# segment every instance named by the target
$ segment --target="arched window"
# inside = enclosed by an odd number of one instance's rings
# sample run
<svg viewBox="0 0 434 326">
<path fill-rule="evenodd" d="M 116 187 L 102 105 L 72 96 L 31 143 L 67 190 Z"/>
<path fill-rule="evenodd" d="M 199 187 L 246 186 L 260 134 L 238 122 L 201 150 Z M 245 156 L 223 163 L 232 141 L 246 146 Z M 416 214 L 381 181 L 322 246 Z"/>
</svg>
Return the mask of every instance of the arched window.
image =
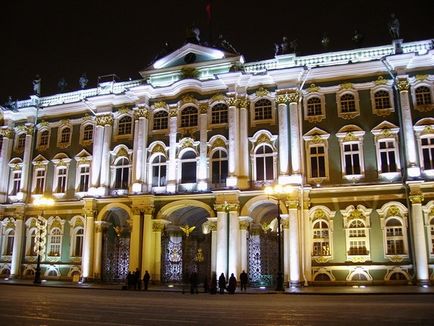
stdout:
<svg viewBox="0 0 434 326">
<path fill-rule="evenodd" d="M 59 228 L 53 228 L 50 233 L 49 240 L 50 245 L 49 246 L 49 251 L 48 255 L 51 256 L 60 256 L 61 250 L 61 243 L 62 237 L 61 232 Z"/>
<path fill-rule="evenodd" d="M 12 190 L 10 194 L 10 195 L 15 196 L 20 191 L 21 181 L 21 177 L 22 175 L 21 170 L 13 170 L 12 173 Z"/>
<path fill-rule="evenodd" d="M 127 135 L 131 134 L 132 128 L 132 120 L 130 116 L 124 116 L 119 120 L 118 129 L 118 135 Z"/>
<path fill-rule="evenodd" d="M 60 143 L 63 144 L 68 144 L 70 142 L 71 132 L 71 128 L 67 127 L 64 127 L 61 132 L 61 136 Z"/>
<path fill-rule="evenodd" d="M 349 246 L 348 255 L 368 255 L 367 244 L 367 230 L 365 225 L 362 220 L 357 219 L 350 222 L 348 230 Z"/>
<path fill-rule="evenodd" d="M 198 125 L 198 112 L 197 108 L 191 106 L 182 110 L 181 117 L 181 127 L 193 127 Z"/>
<path fill-rule="evenodd" d="M 13 252 L 14 240 L 15 231 L 11 229 L 5 235 L 4 252 L 3 254 L 7 256 L 12 256 Z"/>
<path fill-rule="evenodd" d="M 328 274 L 324 273 L 320 273 L 316 275 L 314 281 L 320 281 L 318 282 L 322 281 L 324 282 L 331 281 L 330 276 Z"/>
<path fill-rule="evenodd" d="M 161 187 L 166 186 L 167 180 L 166 181 L 167 169 L 167 164 L 166 159 L 164 155 L 157 155 L 153 160 L 151 164 L 152 166 L 152 186 L 155 187 Z"/>
<path fill-rule="evenodd" d="M 181 183 L 195 183 L 196 181 L 196 155 L 194 151 L 189 150 L 185 152 L 182 156 L 180 161 L 181 165 Z"/>
<path fill-rule="evenodd" d="M 211 123 L 214 124 L 220 124 L 227 123 L 228 121 L 228 109 L 227 105 L 223 104 L 224 103 L 220 103 L 215 105 L 212 107 L 212 112 Z"/>
<path fill-rule="evenodd" d="M 83 141 L 91 141 L 93 138 L 93 125 L 91 124 L 89 124 L 85 126 L 83 132 Z"/>
<path fill-rule="evenodd" d="M 270 100 L 266 99 L 259 99 L 255 104 L 255 119 L 253 120 L 265 120 L 272 119 L 272 104 Z"/>
<path fill-rule="evenodd" d="M 47 130 L 45 130 L 41 132 L 39 143 L 39 146 L 48 146 L 49 138 L 49 131 Z"/>
<path fill-rule="evenodd" d="M 36 234 L 37 230 L 36 228 L 32 228 L 34 229 L 30 230 L 30 236 L 29 241 L 30 241 L 28 249 L 28 256 L 36 256 L 37 254 L 35 248 L 36 250 Z"/>
<path fill-rule="evenodd" d="M 378 109 L 390 109 L 391 107 L 390 101 L 390 97 L 388 92 L 384 90 L 380 90 L 376 92 L 375 92 L 374 96 L 375 104 L 375 108 Z"/>
<path fill-rule="evenodd" d="M 129 172 L 130 168 L 129 161 L 128 159 L 123 157 L 119 159 L 116 163 L 115 168 L 115 186 L 114 184 L 115 189 L 128 189 L 129 179 Z"/>
<path fill-rule="evenodd" d="M 330 250 L 330 246 L 329 229 L 327 222 L 323 220 L 317 220 L 313 225 L 312 236 L 313 234 L 313 247 L 312 256 L 331 256 Z"/>
<path fill-rule="evenodd" d="M 79 227 L 73 236 L 73 241 L 72 246 L 73 250 L 72 255 L 74 257 L 81 257 L 82 255 L 83 247 L 84 233 L 84 229 Z"/>
<path fill-rule="evenodd" d="M 431 93 L 429 88 L 425 86 L 420 86 L 415 89 L 416 103 L 417 106 L 422 105 L 426 105 L 431 104 Z"/>
<path fill-rule="evenodd" d="M 274 179 L 274 163 L 273 156 L 274 156 L 272 148 L 268 145 L 264 144 L 260 144 L 256 150 L 255 154 L 256 176 L 256 181 L 265 181 Z"/>
<path fill-rule="evenodd" d="M 168 128 L 168 113 L 165 111 L 161 110 L 161 111 L 156 112 L 153 117 L 153 130 L 163 130 Z"/>
<path fill-rule="evenodd" d="M 211 160 L 211 162 L 212 184 L 216 187 L 224 187 L 226 184 L 226 179 L 228 175 L 228 160 L 227 155 L 225 151 L 221 149 L 217 149 L 213 154 Z"/>
<path fill-rule="evenodd" d="M 356 112 L 356 107 L 354 95 L 348 93 L 343 95 L 340 98 L 341 108 L 341 112 L 344 113 Z"/>
<path fill-rule="evenodd" d="M 315 96 L 316 97 L 311 97 L 307 102 L 307 115 L 309 116 L 313 116 L 322 115 L 321 99 L 319 97 Z"/>
<path fill-rule="evenodd" d="M 26 135 L 27 134 L 23 133 L 19 135 L 17 141 L 17 145 L 16 147 L 18 151 L 23 151 L 25 147 Z"/>
<path fill-rule="evenodd" d="M 386 223 L 385 227 L 386 241 L 386 255 L 401 255 L 405 254 L 404 235 L 403 230 L 403 226 L 400 220 L 394 218 L 390 218 Z"/>
</svg>

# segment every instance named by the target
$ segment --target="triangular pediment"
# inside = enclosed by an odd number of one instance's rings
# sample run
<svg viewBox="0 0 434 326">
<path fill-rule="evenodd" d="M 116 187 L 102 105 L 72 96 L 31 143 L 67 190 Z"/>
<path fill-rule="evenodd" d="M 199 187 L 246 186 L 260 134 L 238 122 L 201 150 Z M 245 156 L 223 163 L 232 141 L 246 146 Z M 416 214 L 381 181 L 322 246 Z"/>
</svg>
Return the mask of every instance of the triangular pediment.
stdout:
<svg viewBox="0 0 434 326">
<path fill-rule="evenodd" d="M 239 55 L 213 48 L 195 44 L 187 43 L 187 44 L 163 57 L 158 59 L 149 67 L 145 70 L 165 69 L 185 65 L 194 64 L 212 61 L 219 60 L 230 57 L 235 57 Z"/>
</svg>

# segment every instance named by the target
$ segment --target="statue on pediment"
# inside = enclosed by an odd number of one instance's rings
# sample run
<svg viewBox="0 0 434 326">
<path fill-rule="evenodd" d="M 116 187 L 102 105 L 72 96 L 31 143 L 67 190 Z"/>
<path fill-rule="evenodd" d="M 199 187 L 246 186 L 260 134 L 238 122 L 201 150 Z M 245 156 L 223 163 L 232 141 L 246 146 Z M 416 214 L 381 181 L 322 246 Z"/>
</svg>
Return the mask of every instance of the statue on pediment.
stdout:
<svg viewBox="0 0 434 326">
<path fill-rule="evenodd" d="M 88 83 L 88 79 L 86 73 L 83 73 L 79 79 L 79 84 L 81 89 L 87 88 L 86 87 Z"/>
<path fill-rule="evenodd" d="M 35 79 L 33 81 L 33 94 L 39 96 L 41 95 L 41 79 L 39 75 L 36 75 Z"/>
<path fill-rule="evenodd" d="M 389 32 L 393 40 L 399 39 L 400 35 L 400 31 L 399 30 L 400 26 L 400 22 L 394 12 L 390 15 L 389 26 Z"/>
</svg>

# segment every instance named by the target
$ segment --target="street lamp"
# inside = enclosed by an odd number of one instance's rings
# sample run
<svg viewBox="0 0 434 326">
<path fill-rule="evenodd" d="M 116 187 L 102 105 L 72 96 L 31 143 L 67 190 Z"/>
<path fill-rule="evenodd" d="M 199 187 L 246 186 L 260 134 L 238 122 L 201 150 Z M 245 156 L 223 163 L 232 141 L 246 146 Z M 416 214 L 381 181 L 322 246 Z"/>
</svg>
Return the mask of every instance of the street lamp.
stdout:
<svg viewBox="0 0 434 326">
<path fill-rule="evenodd" d="M 41 284 L 41 269 L 40 265 L 41 259 L 41 253 L 43 245 L 43 241 L 42 238 L 43 234 L 43 230 L 45 230 L 45 223 L 43 219 L 44 212 L 44 208 L 49 207 L 54 205 L 54 201 L 52 198 L 44 197 L 38 197 L 33 202 L 33 206 L 41 208 L 41 214 L 38 218 L 38 222 L 37 227 L 39 232 L 37 240 L 37 244 L 35 245 L 37 249 L 37 265 L 33 284 Z"/>
<path fill-rule="evenodd" d="M 282 262 L 282 258 L 281 235 L 281 226 L 280 205 L 280 201 L 286 199 L 289 194 L 292 190 L 292 187 L 288 185 L 284 186 L 280 185 L 275 185 L 274 187 L 270 186 L 265 188 L 265 193 L 269 196 L 274 197 L 277 201 L 277 225 L 278 247 L 278 270 L 276 280 L 276 291 L 284 291 L 283 281 Z"/>
</svg>

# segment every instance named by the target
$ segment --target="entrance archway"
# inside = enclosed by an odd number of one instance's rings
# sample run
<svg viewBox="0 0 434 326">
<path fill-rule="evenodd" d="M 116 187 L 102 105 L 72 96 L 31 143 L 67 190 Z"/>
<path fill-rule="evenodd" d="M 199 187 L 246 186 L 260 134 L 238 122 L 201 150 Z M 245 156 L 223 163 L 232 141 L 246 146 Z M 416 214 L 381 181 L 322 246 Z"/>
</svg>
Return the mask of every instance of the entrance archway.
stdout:
<svg viewBox="0 0 434 326">
<path fill-rule="evenodd" d="M 106 282 L 124 282 L 127 276 L 129 269 L 129 258 L 130 236 L 130 227 L 128 223 L 128 213 L 124 210 L 120 208 L 111 208 L 106 214 L 104 218 L 107 226 L 104 231 L 103 237 L 102 264 L 102 280 Z"/>
<path fill-rule="evenodd" d="M 202 224 L 208 221 L 209 213 L 205 208 L 193 206 L 185 206 L 172 211 L 166 218 L 172 223 L 167 226 L 162 239 L 162 282 L 167 283 L 187 283 L 191 272 L 197 272 L 200 284 L 209 277 L 210 273 L 211 249 L 211 235 L 202 233 Z"/>
</svg>

